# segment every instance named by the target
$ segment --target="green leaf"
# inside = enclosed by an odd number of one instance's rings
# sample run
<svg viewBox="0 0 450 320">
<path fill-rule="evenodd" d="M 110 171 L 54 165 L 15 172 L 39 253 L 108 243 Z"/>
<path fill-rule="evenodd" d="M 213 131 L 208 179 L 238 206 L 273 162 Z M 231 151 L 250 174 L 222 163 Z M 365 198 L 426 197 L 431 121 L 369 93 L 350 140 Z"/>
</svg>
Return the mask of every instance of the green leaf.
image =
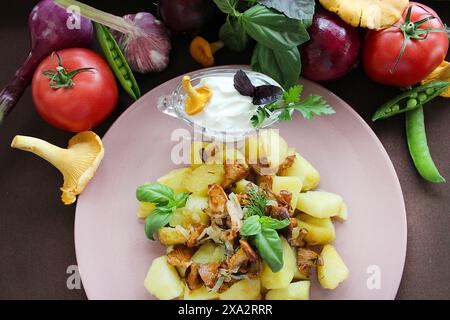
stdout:
<svg viewBox="0 0 450 320">
<path fill-rule="evenodd" d="M 285 88 L 289 88 L 297 82 L 299 78 L 301 69 L 301 63 L 300 54 L 298 48 L 294 47 L 290 49 L 278 50 L 273 50 L 258 43 L 256 46 L 252 56 L 251 65 L 253 70 L 264 73 L 271 77 Z"/>
<path fill-rule="evenodd" d="M 256 111 L 256 113 L 250 118 L 253 127 L 258 128 L 260 127 L 266 118 L 270 117 L 270 113 L 268 109 L 264 106 L 260 106 Z"/>
<path fill-rule="evenodd" d="M 245 219 L 243 224 L 239 231 L 242 236 L 252 236 L 257 234 L 261 232 L 261 224 L 259 221 L 260 217 L 258 215 L 254 215 Z"/>
<path fill-rule="evenodd" d="M 239 52 L 244 50 L 248 46 L 249 39 L 248 35 L 243 26 L 241 17 L 237 18 L 233 18 L 228 15 L 226 22 L 222 26 L 219 32 L 219 36 L 221 40 L 226 46 L 232 50 Z"/>
<path fill-rule="evenodd" d="M 156 207 L 152 212 L 150 215 L 148 215 L 145 221 L 145 231 L 146 235 L 149 239 L 154 240 L 153 234 L 159 229 L 163 227 L 168 224 L 173 213 L 173 210 L 168 209 L 164 207 Z"/>
<path fill-rule="evenodd" d="M 292 117 L 293 109 L 283 109 L 279 115 L 278 117 L 280 121 L 288 121 L 292 120 Z"/>
<path fill-rule="evenodd" d="M 256 5 L 242 13 L 242 22 L 244 27 L 248 34 L 260 44 L 272 49 L 281 50 L 290 49 L 299 45 L 309 40 L 309 36 L 306 29 L 301 21 L 288 18 L 284 15 L 276 12 L 261 5 Z"/>
<path fill-rule="evenodd" d="M 283 1 L 277 0 L 258 0 L 259 3 L 269 8 L 275 9 L 283 13 L 287 16 L 291 18 L 300 20 L 307 19 L 309 20 L 312 19 L 314 12 L 315 0 L 281 0 Z"/>
<path fill-rule="evenodd" d="M 292 103 L 298 103 L 300 100 L 300 96 L 303 90 L 303 86 L 299 85 L 294 85 L 288 90 L 284 92 L 283 97 L 285 104 L 288 105 Z"/>
<path fill-rule="evenodd" d="M 235 16 L 237 13 L 235 9 L 238 0 L 213 0 L 217 7 L 223 12 L 227 14 Z"/>
<path fill-rule="evenodd" d="M 259 218 L 259 220 L 260 222 L 263 227 L 269 228 L 277 230 L 278 229 L 282 229 L 289 225 L 290 223 L 289 219 L 280 220 L 276 219 L 266 216 Z"/>
<path fill-rule="evenodd" d="M 138 187 L 136 191 L 136 197 L 139 201 L 146 202 L 150 202 L 162 205 L 167 205 L 170 201 L 174 199 L 174 193 L 172 189 L 164 185 L 157 183 L 147 184 Z"/>
<path fill-rule="evenodd" d="M 297 104 L 289 106 L 299 111 L 303 116 L 305 118 L 309 120 L 316 116 L 325 114 L 327 115 L 334 114 L 335 110 L 320 96 L 316 95 L 310 95 L 309 97 L 301 101 Z"/>
<path fill-rule="evenodd" d="M 270 268 L 274 272 L 278 272 L 283 266 L 283 257 L 281 240 L 277 232 L 273 229 L 262 226 L 261 232 L 254 236 L 254 242 L 257 249 L 260 255 Z"/>
<path fill-rule="evenodd" d="M 176 195 L 174 199 L 174 206 L 176 206 L 176 208 L 180 208 L 184 207 L 186 203 L 189 196 L 189 194 L 187 193 L 180 193 Z"/>
</svg>

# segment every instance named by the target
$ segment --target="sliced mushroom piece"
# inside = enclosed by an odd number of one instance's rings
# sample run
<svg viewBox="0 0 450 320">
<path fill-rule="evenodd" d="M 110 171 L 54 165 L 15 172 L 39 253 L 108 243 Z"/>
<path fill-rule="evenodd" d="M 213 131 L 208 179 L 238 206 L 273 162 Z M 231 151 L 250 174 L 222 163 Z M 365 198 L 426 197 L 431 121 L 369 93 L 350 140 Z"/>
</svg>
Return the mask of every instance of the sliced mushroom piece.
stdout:
<svg viewBox="0 0 450 320">
<path fill-rule="evenodd" d="M 312 267 L 319 266 L 323 264 L 322 260 L 319 254 L 309 249 L 302 248 L 298 248 L 297 253 L 297 265 L 300 272 L 309 278 L 311 274 L 311 271 Z"/>
<path fill-rule="evenodd" d="M 224 166 L 224 180 L 222 183 L 222 187 L 225 189 L 229 188 L 231 185 L 238 181 L 246 178 L 249 172 L 248 167 L 241 163 L 230 163 L 232 164 L 225 163 Z"/>
<path fill-rule="evenodd" d="M 229 217 L 230 217 L 231 229 L 235 231 L 236 232 L 240 229 L 243 223 L 243 219 L 244 215 L 243 210 L 237 197 L 233 192 L 229 196 L 230 199 L 227 201 L 226 206 Z"/>
<path fill-rule="evenodd" d="M 292 167 L 293 164 L 296 158 L 296 155 L 294 154 L 287 156 L 283 163 L 281 164 L 279 168 L 278 173 L 281 173 L 291 167 Z"/>
<path fill-rule="evenodd" d="M 175 246 L 173 250 L 167 254 L 167 262 L 171 265 L 177 267 L 182 267 L 186 268 L 190 266 L 192 264 L 192 260 L 191 259 L 196 250 L 194 248 L 190 248 L 183 246 Z"/>
<path fill-rule="evenodd" d="M 205 285 L 210 288 L 214 287 L 218 277 L 219 273 L 219 268 L 221 263 L 216 262 L 212 262 L 214 263 L 201 264 L 198 271 L 201 278 Z"/>
<path fill-rule="evenodd" d="M 250 245 L 246 240 L 240 239 L 239 242 L 241 246 L 247 255 L 247 258 L 248 256 L 250 262 L 255 262 L 259 260 L 259 257 Z"/>
<path fill-rule="evenodd" d="M 198 289 L 203 286 L 203 282 L 200 276 L 199 271 L 200 266 L 196 263 L 192 263 L 186 270 L 185 277 L 186 283 L 188 287 L 190 290 L 194 290 Z"/>
</svg>

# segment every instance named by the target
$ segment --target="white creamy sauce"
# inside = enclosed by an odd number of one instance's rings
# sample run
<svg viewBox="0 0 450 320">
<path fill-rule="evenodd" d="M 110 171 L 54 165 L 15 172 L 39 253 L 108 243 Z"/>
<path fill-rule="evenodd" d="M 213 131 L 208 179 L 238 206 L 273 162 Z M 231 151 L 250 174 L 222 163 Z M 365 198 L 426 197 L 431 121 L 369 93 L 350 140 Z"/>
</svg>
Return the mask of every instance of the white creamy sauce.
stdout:
<svg viewBox="0 0 450 320">
<path fill-rule="evenodd" d="M 238 130 L 247 129 L 252 127 L 250 119 L 258 107 L 252 104 L 252 98 L 240 94 L 234 87 L 233 76 L 228 77 L 209 77 L 203 78 L 197 87 L 205 86 L 210 88 L 213 94 L 211 99 L 203 110 L 199 113 L 189 117 L 194 123 L 203 127 L 224 131 L 229 130 Z M 258 86 L 258 83 L 253 84 Z"/>
</svg>

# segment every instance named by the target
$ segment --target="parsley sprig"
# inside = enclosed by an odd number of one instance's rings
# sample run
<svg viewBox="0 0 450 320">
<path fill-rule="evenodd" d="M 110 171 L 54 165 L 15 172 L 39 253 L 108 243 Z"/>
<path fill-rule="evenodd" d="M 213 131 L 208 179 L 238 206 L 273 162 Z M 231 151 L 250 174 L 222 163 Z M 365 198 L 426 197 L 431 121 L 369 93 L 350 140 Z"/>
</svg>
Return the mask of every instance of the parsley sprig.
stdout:
<svg viewBox="0 0 450 320">
<path fill-rule="evenodd" d="M 283 92 L 282 97 L 266 105 L 258 107 L 256 114 L 252 116 L 251 121 L 252 125 L 256 128 L 260 127 L 266 119 L 270 117 L 274 112 L 279 111 L 278 118 L 281 121 L 287 121 L 292 120 L 292 118 L 294 111 L 299 111 L 303 117 L 309 120 L 313 119 L 315 116 L 335 114 L 335 110 L 319 95 L 312 95 L 300 101 L 300 97 L 304 87 L 300 85 L 295 85 L 288 90 Z"/>
</svg>

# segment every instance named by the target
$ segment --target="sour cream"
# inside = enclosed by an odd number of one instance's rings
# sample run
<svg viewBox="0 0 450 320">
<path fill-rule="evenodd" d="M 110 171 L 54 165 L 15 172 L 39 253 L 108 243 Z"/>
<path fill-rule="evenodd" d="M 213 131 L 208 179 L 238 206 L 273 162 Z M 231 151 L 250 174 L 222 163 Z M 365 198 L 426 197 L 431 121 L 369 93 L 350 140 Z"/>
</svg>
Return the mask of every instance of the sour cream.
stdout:
<svg viewBox="0 0 450 320">
<path fill-rule="evenodd" d="M 257 108 L 252 102 L 252 98 L 240 94 L 234 87 L 233 77 L 204 77 L 196 87 L 200 87 L 205 86 L 210 88 L 213 94 L 211 99 L 202 111 L 192 116 L 187 117 L 196 124 L 203 127 L 222 131 L 241 130 L 248 129 L 252 127 L 250 120 L 255 113 Z M 253 84 L 258 86 L 258 83 Z"/>
</svg>

